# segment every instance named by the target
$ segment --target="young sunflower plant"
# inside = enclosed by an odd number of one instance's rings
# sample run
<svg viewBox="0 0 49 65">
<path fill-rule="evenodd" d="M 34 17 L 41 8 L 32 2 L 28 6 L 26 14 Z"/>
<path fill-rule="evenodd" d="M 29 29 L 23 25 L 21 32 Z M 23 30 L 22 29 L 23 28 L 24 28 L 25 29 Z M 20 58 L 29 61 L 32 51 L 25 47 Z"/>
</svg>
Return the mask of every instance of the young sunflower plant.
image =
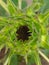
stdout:
<svg viewBox="0 0 49 65">
<path fill-rule="evenodd" d="M 32 65 L 35 61 L 36 65 L 43 65 L 41 64 L 40 55 L 49 63 L 49 59 L 47 57 L 42 51 L 42 50 L 49 49 L 49 45 L 47 41 L 47 35 L 48 37 L 46 26 L 45 27 L 44 23 L 49 21 L 47 20 L 49 17 L 49 10 L 44 13 L 42 13 L 41 14 L 40 9 L 42 5 L 42 2 L 41 1 L 33 0 L 33 1 L 32 5 L 23 9 L 21 8 L 22 0 L 18 0 L 18 6 L 16 6 L 12 0 L 7 0 L 7 3 L 3 2 L 3 0 L 0 0 L 0 4 L 5 10 L 7 14 L 7 16 L 0 16 L 0 50 L 4 47 L 6 47 L 6 49 L 5 53 L 7 53 L 6 56 L 4 55 L 5 56 L 4 59 L 1 59 L 0 62 L 3 62 L 3 65 L 8 65 L 6 64 L 11 65 L 19 65 L 22 58 L 22 56 L 26 64 L 27 65 Z"/>
</svg>

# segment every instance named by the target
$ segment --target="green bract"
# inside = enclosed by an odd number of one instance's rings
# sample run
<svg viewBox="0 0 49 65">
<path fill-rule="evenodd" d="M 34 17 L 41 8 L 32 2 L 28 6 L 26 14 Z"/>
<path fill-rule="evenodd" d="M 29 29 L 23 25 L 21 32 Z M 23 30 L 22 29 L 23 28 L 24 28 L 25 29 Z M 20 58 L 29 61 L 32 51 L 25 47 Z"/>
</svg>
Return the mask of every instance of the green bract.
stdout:
<svg viewBox="0 0 49 65">
<path fill-rule="evenodd" d="M 19 8 L 16 8 L 15 4 L 11 1 L 13 0 L 8 0 L 7 3 L 7 8 L 5 10 L 7 11 L 8 15 L 7 17 L 0 16 L 0 46 L 2 49 L 2 46 L 5 46 L 10 49 L 9 55 L 10 53 L 9 58 L 10 59 L 12 58 L 10 56 L 14 54 L 16 54 L 24 57 L 27 65 L 27 62 L 28 64 L 27 58 L 30 54 L 32 57 L 32 54 L 37 65 L 41 65 L 40 58 L 39 59 L 38 49 L 44 49 L 42 48 L 46 49 L 49 49 L 49 44 L 47 42 L 47 33 L 46 28 L 43 23 L 45 22 L 43 21 L 46 21 L 49 15 L 49 12 L 45 14 L 39 13 L 35 11 L 37 11 L 41 8 L 39 7 L 40 8 L 36 7 L 39 6 L 40 4 L 41 3 L 37 3 L 36 2 L 37 6 L 36 5 L 35 5 L 32 10 L 32 7 L 27 8 L 25 12 L 22 12 L 24 11 L 17 9 Z"/>
</svg>

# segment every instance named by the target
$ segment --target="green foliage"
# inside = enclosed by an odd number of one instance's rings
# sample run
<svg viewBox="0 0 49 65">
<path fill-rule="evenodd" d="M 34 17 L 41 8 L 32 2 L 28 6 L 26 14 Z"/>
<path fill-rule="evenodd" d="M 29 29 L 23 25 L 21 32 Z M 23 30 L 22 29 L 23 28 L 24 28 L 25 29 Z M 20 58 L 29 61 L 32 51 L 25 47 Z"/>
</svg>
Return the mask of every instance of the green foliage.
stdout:
<svg viewBox="0 0 49 65">
<path fill-rule="evenodd" d="M 16 54 L 13 54 L 11 57 L 10 65 L 15 65 L 13 64 L 18 65 L 18 58 Z"/>
<path fill-rule="evenodd" d="M 48 0 L 43 0 L 44 3 L 41 9 L 42 14 L 43 13 L 49 10 L 49 0 L 47 1 Z"/>
<path fill-rule="evenodd" d="M 31 65 L 32 63 L 32 59 L 36 64 L 37 65 L 42 65 L 41 62 L 40 57 L 38 52 L 38 48 L 39 50 L 42 49 L 49 49 L 49 44 L 47 43 L 49 43 L 47 39 L 49 39 L 47 32 L 48 34 L 47 30 L 45 22 L 46 24 L 48 22 L 49 23 L 48 21 L 49 17 L 49 11 L 44 12 L 46 13 L 41 13 L 45 10 L 40 9 L 45 6 L 43 6 L 43 1 L 39 0 L 41 1 L 37 0 L 34 0 L 32 5 L 26 9 L 25 7 L 25 9 L 21 9 L 21 11 L 18 7 L 18 1 L 16 0 L 7 0 L 7 4 L 6 2 L 7 8 L 4 10 L 9 11 L 5 13 L 7 13 L 7 16 L 4 17 L 3 15 L 1 16 L 0 17 L 0 46 L 2 49 L 2 46 L 5 46 L 10 49 L 9 56 L 8 56 L 10 60 L 10 62 L 8 59 L 7 64 L 11 65 L 15 65 L 13 64 L 18 65 L 19 65 L 18 61 L 19 62 L 18 58 L 19 58 L 17 55 L 23 56 L 26 62 L 26 65 Z M 29 32 L 31 32 L 31 36 L 27 37 L 30 39 L 24 41 L 20 39 L 17 38 L 17 36 L 18 34 L 16 33 L 19 28 L 19 27 L 24 26 L 26 25 L 29 29 L 28 33 Z M 22 6 L 23 4 L 22 8 L 28 5 L 27 4 L 25 1 L 25 6 L 23 2 Z M 29 59 L 28 58 L 29 56 L 33 57 Z M 21 31 L 24 32 L 24 30 Z M 17 8 L 16 6 L 17 4 Z M 20 34 L 22 33 L 18 33 Z"/>
</svg>

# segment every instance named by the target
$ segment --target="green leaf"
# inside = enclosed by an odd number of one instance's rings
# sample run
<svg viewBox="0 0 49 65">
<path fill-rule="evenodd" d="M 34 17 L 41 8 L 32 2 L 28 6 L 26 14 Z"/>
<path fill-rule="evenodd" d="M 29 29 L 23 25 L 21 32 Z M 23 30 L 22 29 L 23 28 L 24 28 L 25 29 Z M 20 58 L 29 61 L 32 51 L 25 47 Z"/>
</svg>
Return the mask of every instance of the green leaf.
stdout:
<svg viewBox="0 0 49 65">
<path fill-rule="evenodd" d="M 48 11 L 44 14 L 43 18 L 43 22 L 49 18 L 49 11 Z"/>
<path fill-rule="evenodd" d="M 42 65 L 41 62 L 39 55 L 37 51 L 35 51 L 33 52 L 34 58 L 36 65 Z"/>
<path fill-rule="evenodd" d="M 35 63 L 34 58 L 34 56 L 32 52 L 31 55 L 30 53 L 28 57 L 28 61 L 27 65 L 31 65 Z"/>
<path fill-rule="evenodd" d="M 10 13 L 11 16 L 12 14 L 12 16 L 16 15 L 17 9 L 15 5 L 12 1 L 13 0 L 7 0 L 7 3 L 8 9 Z"/>
<path fill-rule="evenodd" d="M 42 47 L 46 49 L 49 49 L 49 44 L 47 42 L 47 36 L 43 35 L 41 37 L 41 44 L 40 42 L 41 46 Z"/>
<path fill-rule="evenodd" d="M 17 7 L 18 5 L 18 0 L 12 0 Z"/>
<path fill-rule="evenodd" d="M 26 0 L 22 0 L 22 9 L 24 9 L 27 5 L 27 4 Z"/>
<path fill-rule="evenodd" d="M 49 0 L 43 0 L 44 3 L 43 4 L 40 10 L 42 14 L 43 13 L 44 13 L 49 10 Z"/>
<path fill-rule="evenodd" d="M 7 13 L 9 13 L 6 3 L 4 1 L 0 0 L 0 4 L 4 9 Z"/>
<path fill-rule="evenodd" d="M 26 15 L 28 16 L 32 16 L 36 14 L 34 12 L 32 6 L 30 6 L 30 7 L 26 9 Z"/>
<path fill-rule="evenodd" d="M 11 57 L 10 65 L 18 65 L 18 58 L 16 54 L 13 54 Z"/>
</svg>

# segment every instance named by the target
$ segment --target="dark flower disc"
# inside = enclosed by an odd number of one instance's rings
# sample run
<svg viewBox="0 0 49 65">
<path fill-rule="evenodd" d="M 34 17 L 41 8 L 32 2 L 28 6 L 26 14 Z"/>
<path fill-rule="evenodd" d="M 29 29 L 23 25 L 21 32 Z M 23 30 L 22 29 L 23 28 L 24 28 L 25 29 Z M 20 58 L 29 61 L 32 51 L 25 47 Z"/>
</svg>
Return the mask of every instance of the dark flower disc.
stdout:
<svg viewBox="0 0 49 65">
<path fill-rule="evenodd" d="M 24 41 L 29 39 L 29 36 L 31 36 L 31 32 L 29 32 L 29 30 L 28 26 L 24 25 L 22 26 L 20 26 L 16 33 L 17 33 L 17 39 L 20 40 Z"/>
</svg>

